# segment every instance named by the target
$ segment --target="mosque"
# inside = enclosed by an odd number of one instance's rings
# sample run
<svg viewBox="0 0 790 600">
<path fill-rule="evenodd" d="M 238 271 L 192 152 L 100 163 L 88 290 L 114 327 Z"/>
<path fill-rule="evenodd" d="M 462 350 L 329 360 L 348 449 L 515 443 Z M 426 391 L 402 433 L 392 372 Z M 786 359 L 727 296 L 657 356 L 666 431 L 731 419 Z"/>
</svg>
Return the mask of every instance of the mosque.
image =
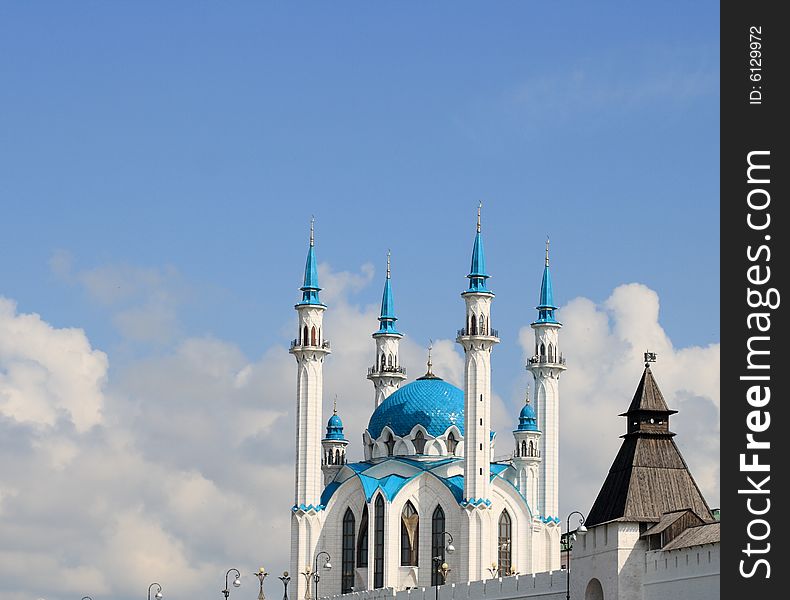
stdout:
<svg viewBox="0 0 790 600">
<path fill-rule="evenodd" d="M 321 597 L 382 588 L 407 589 L 560 569 L 560 525 L 558 510 L 559 377 L 567 368 L 558 343 L 561 323 L 557 320 L 547 246 L 536 317 L 532 323 L 535 339 L 534 355 L 526 366 L 534 378 L 533 402 L 528 399 L 513 423 L 513 439 L 500 441 L 513 449 L 510 459 L 493 461 L 496 433 L 491 430 L 491 355 L 499 339 L 491 314 L 494 292 L 489 288 L 479 209 L 467 289 L 461 294 L 466 317 L 455 339 L 466 355 L 463 390 L 433 374 L 429 355 L 426 373 L 408 384 L 398 352 L 401 337 L 394 308 L 389 259 L 377 329 L 372 333 L 375 359 L 366 376 L 373 383 L 375 404 L 362 440 L 365 460 L 352 464 L 345 459 L 348 444 L 337 408 L 322 432 L 322 383 L 324 360 L 332 350 L 322 323 L 327 306 L 321 302 L 312 225 L 301 300 L 296 306 L 299 332 L 289 348 L 297 363 L 297 438 L 295 500 L 292 508 L 291 571 L 294 575 L 295 597 L 305 599 L 311 570 L 320 573 Z M 442 565 L 451 551 L 452 571 L 442 571 Z M 332 569 L 324 568 L 331 554 Z"/>
</svg>

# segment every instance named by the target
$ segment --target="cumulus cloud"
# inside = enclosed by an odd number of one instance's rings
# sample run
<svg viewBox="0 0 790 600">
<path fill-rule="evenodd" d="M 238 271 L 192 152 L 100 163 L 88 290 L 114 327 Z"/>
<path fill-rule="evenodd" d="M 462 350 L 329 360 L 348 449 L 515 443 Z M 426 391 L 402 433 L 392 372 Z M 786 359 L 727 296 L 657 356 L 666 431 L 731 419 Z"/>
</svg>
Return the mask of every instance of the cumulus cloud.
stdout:
<svg viewBox="0 0 790 600">
<path fill-rule="evenodd" d="M 165 352 L 109 369 L 108 356 L 91 346 L 83 330 L 54 328 L 37 315 L 20 313 L 12 301 L 0 299 L 0 498 L 0 595 L 11 600 L 41 596 L 53 600 L 92 594 L 124 600 L 139 597 L 150 581 L 162 582 L 168 597 L 198 597 L 217 587 L 226 568 L 265 565 L 273 574 L 287 568 L 294 467 L 294 361 L 282 344 L 275 342 L 259 357 L 248 357 L 234 343 L 210 337 L 182 337 Z M 563 345 L 570 367 L 562 382 L 562 494 L 577 509 L 583 501 L 588 508 L 617 449 L 623 424 L 616 416 L 628 404 L 639 377 L 641 352 L 647 347 L 660 353 L 656 374 L 670 405 L 682 412 L 672 420 L 689 465 L 710 499 L 718 483 L 718 346 L 674 349 L 658 323 L 658 297 L 642 285 L 618 287 L 601 306 L 579 297 L 563 309 Z M 335 393 L 349 438 L 358 441 L 373 408 L 373 388 L 363 375 L 374 360 L 372 338 L 379 306 L 357 302 L 355 294 L 376 280 L 370 265 L 355 272 L 339 272 L 322 263 L 319 275 L 333 306 L 324 319 L 333 350 L 325 370 L 324 414 L 328 416 Z M 433 340 L 433 371 L 458 386 L 463 383 L 463 356 L 452 339 Z M 427 347 L 407 336 L 403 339 L 401 362 L 409 369 L 409 380 L 424 374 Z M 494 396 L 494 422 L 510 423 L 513 414 Z M 246 589 L 258 583 L 248 571 L 241 577 Z M 359 443 L 353 445 L 351 458 L 362 457 Z M 520 332 L 527 351 L 531 329 Z M 36 565 L 35 577 L 28 576 L 30 565 Z"/>
<path fill-rule="evenodd" d="M 570 301 L 561 311 L 564 327 L 561 334 L 561 348 L 568 361 L 568 369 L 561 379 L 560 487 L 561 513 L 589 509 L 619 448 L 625 428 L 625 420 L 617 415 L 627 410 L 643 371 L 643 352 L 649 350 L 659 355 L 653 372 L 669 406 L 680 413 L 671 417 L 671 428 L 678 434 L 675 439 L 703 493 L 713 507 L 719 503 L 719 344 L 697 347 L 675 348 L 659 323 L 659 296 L 646 286 L 634 283 L 617 287 L 605 302 L 598 304 L 581 297 Z M 532 329 L 525 326 L 520 332 L 520 340 L 525 356 L 533 353 L 534 341 Z"/>
</svg>

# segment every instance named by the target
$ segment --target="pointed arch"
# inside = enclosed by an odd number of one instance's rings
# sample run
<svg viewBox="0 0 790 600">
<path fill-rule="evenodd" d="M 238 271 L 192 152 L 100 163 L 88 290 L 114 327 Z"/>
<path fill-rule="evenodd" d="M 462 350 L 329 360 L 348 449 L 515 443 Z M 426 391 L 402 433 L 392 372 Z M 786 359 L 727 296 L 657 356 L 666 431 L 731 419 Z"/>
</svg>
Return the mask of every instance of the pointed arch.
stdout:
<svg viewBox="0 0 790 600">
<path fill-rule="evenodd" d="M 304 345 L 308 345 L 309 336 L 308 329 L 307 325 L 304 325 L 302 336 L 301 344 Z"/>
<path fill-rule="evenodd" d="M 310 345 L 314 346 L 318 345 L 316 343 L 316 327 L 312 326 L 311 330 Z"/>
<path fill-rule="evenodd" d="M 447 444 L 446 442 L 448 454 L 455 455 L 456 449 L 458 445 L 458 440 L 455 435 L 451 430 L 447 437 Z"/>
<path fill-rule="evenodd" d="M 378 494 L 375 501 L 374 512 L 374 588 L 377 589 L 384 587 L 384 524 L 385 520 L 384 509 L 384 502 L 382 494 Z"/>
<path fill-rule="evenodd" d="M 384 353 L 382 352 L 380 359 L 380 370 L 384 372 L 386 365 L 386 357 Z"/>
<path fill-rule="evenodd" d="M 340 449 L 336 449 L 335 454 L 335 462 L 334 464 L 338 465 L 342 465 L 341 456 L 341 451 Z"/>
<path fill-rule="evenodd" d="M 546 353 L 546 349 L 545 344 L 541 343 L 540 346 L 540 355 L 541 357 L 545 357 Z"/>
<path fill-rule="evenodd" d="M 535 456 L 534 451 L 535 453 L 534 443 L 531 439 L 529 442 L 529 456 Z"/>
<path fill-rule="evenodd" d="M 391 352 L 388 357 L 387 367 L 392 367 L 393 365 L 393 356 Z"/>
<path fill-rule="evenodd" d="M 527 451 L 527 442 L 524 440 L 522 440 L 521 445 L 521 456 L 528 456 Z M 532 446 L 532 442 L 529 443 L 530 450 Z"/>
<path fill-rule="evenodd" d="M 548 343 L 548 361 L 550 362 L 554 362 L 554 347 L 552 343 Z"/>
<path fill-rule="evenodd" d="M 358 567 L 368 567 L 368 541 L 369 521 L 367 504 L 365 504 L 363 509 L 357 543 L 357 548 L 356 552 L 357 556 L 356 562 Z"/>
<path fill-rule="evenodd" d="M 425 452 L 426 439 L 424 434 L 422 430 L 418 430 L 415 435 L 413 439 L 413 443 L 417 454 L 424 454 Z"/>
<path fill-rule="evenodd" d="M 477 333 L 477 319 L 475 314 L 473 313 L 471 316 L 471 325 L 469 334 L 472 335 L 476 335 Z"/>
<path fill-rule="evenodd" d="M 445 556 L 444 534 L 446 522 L 444 510 L 438 504 L 432 515 L 431 528 L 431 557 L 440 557 L 443 563 Z M 431 575 L 431 586 L 438 585 L 443 583 L 438 572 L 434 567 L 432 562 Z"/>
<path fill-rule="evenodd" d="M 510 516 L 506 509 L 503 509 L 498 522 L 498 575 L 501 577 L 509 575 L 512 569 L 512 521 Z"/>
<path fill-rule="evenodd" d="M 414 506 L 411 501 L 407 501 L 401 514 L 401 566 L 418 566 L 419 531 L 419 516 Z"/>
<path fill-rule="evenodd" d="M 393 434 L 390 432 L 388 432 L 386 440 L 384 442 L 387 448 L 387 456 L 393 456 L 394 454 L 395 440 Z"/>
<path fill-rule="evenodd" d="M 484 314 L 481 313 L 479 319 L 479 331 L 481 335 L 486 335 L 487 333 L 485 323 L 485 318 Z"/>
<path fill-rule="evenodd" d="M 342 533 L 342 555 L 341 576 L 342 594 L 351 593 L 354 580 L 354 565 L 355 543 L 355 518 L 353 512 L 350 507 L 347 509 L 343 518 Z"/>
</svg>

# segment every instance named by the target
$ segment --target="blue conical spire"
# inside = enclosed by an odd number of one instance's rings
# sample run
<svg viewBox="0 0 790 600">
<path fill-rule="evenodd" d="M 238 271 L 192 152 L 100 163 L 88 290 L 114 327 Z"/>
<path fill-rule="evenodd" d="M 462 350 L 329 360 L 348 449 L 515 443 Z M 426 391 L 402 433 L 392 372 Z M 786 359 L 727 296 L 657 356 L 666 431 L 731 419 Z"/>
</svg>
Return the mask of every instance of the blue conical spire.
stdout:
<svg viewBox="0 0 790 600">
<path fill-rule="evenodd" d="M 300 289 L 303 293 L 302 301 L 297 304 L 301 305 L 322 305 L 319 298 L 319 292 L 321 289 L 318 285 L 317 264 L 314 246 L 314 218 L 311 219 L 310 234 L 310 243 L 305 267 L 304 284 Z"/>
<path fill-rule="evenodd" d="M 552 283 L 549 265 L 549 240 L 547 237 L 546 245 L 545 263 L 540 293 L 539 305 L 536 307 L 539 312 L 539 316 L 535 323 L 554 323 L 559 324 L 555 317 L 554 313 L 557 308 L 554 304 Z"/>
<path fill-rule="evenodd" d="M 382 299 L 380 315 L 379 319 L 380 323 L 380 327 L 377 333 L 390 333 L 399 334 L 395 325 L 397 318 L 395 315 L 391 283 L 390 253 L 388 250 L 387 259 L 387 267 L 385 284 Z"/>
<path fill-rule="evenodd" d="M 485 281 L 490 277 L 486 272 L 485 258 L 481 230 L 481 213 L 482 201 L 478 208 L 477 230 L 472 255 L 470 273 L 466 276 L 471 280 L 467 292 L 490 292 Z"/>
</svg>

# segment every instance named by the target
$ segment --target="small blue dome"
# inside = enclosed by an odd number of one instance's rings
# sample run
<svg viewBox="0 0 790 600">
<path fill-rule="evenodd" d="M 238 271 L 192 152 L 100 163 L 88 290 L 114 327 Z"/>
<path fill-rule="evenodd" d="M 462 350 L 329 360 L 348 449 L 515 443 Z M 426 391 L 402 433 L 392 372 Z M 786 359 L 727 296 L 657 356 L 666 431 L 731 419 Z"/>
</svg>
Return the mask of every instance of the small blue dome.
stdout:
<svg viewBox="0 0 790 600">
<path fill-rule="evenodd" d="M 464 433 L 464 391 L 435 376 L 430 375 L 414 381 L 395 391 L 376 408 L 369 421 L 368 431 L 373 439 L 377 439 L 381 434 L 384 427 L 388 426 L 397 436 L 404 436 L 410 433 L 415 425 L 422 425 L 429 435 L 436 437 L 443 435 L 449 427 L 456 425 L 462 437 Z"/>
<path fill-rule="evenodd" d="M 537 417 L 534 409 L 530 403 L 526 403 L 520 412 L 518 430 L 521 431 L 538 431 L 537 421 Z"/>
<path fill-rule="evenodd" d="M 327 425 L 327 431 L 325 439 L 332 440 L 345 440 L 343 432 L 343 425 L 342 421 L 338 415 L 335 412 L 329 419 Z"/>
</svg>

